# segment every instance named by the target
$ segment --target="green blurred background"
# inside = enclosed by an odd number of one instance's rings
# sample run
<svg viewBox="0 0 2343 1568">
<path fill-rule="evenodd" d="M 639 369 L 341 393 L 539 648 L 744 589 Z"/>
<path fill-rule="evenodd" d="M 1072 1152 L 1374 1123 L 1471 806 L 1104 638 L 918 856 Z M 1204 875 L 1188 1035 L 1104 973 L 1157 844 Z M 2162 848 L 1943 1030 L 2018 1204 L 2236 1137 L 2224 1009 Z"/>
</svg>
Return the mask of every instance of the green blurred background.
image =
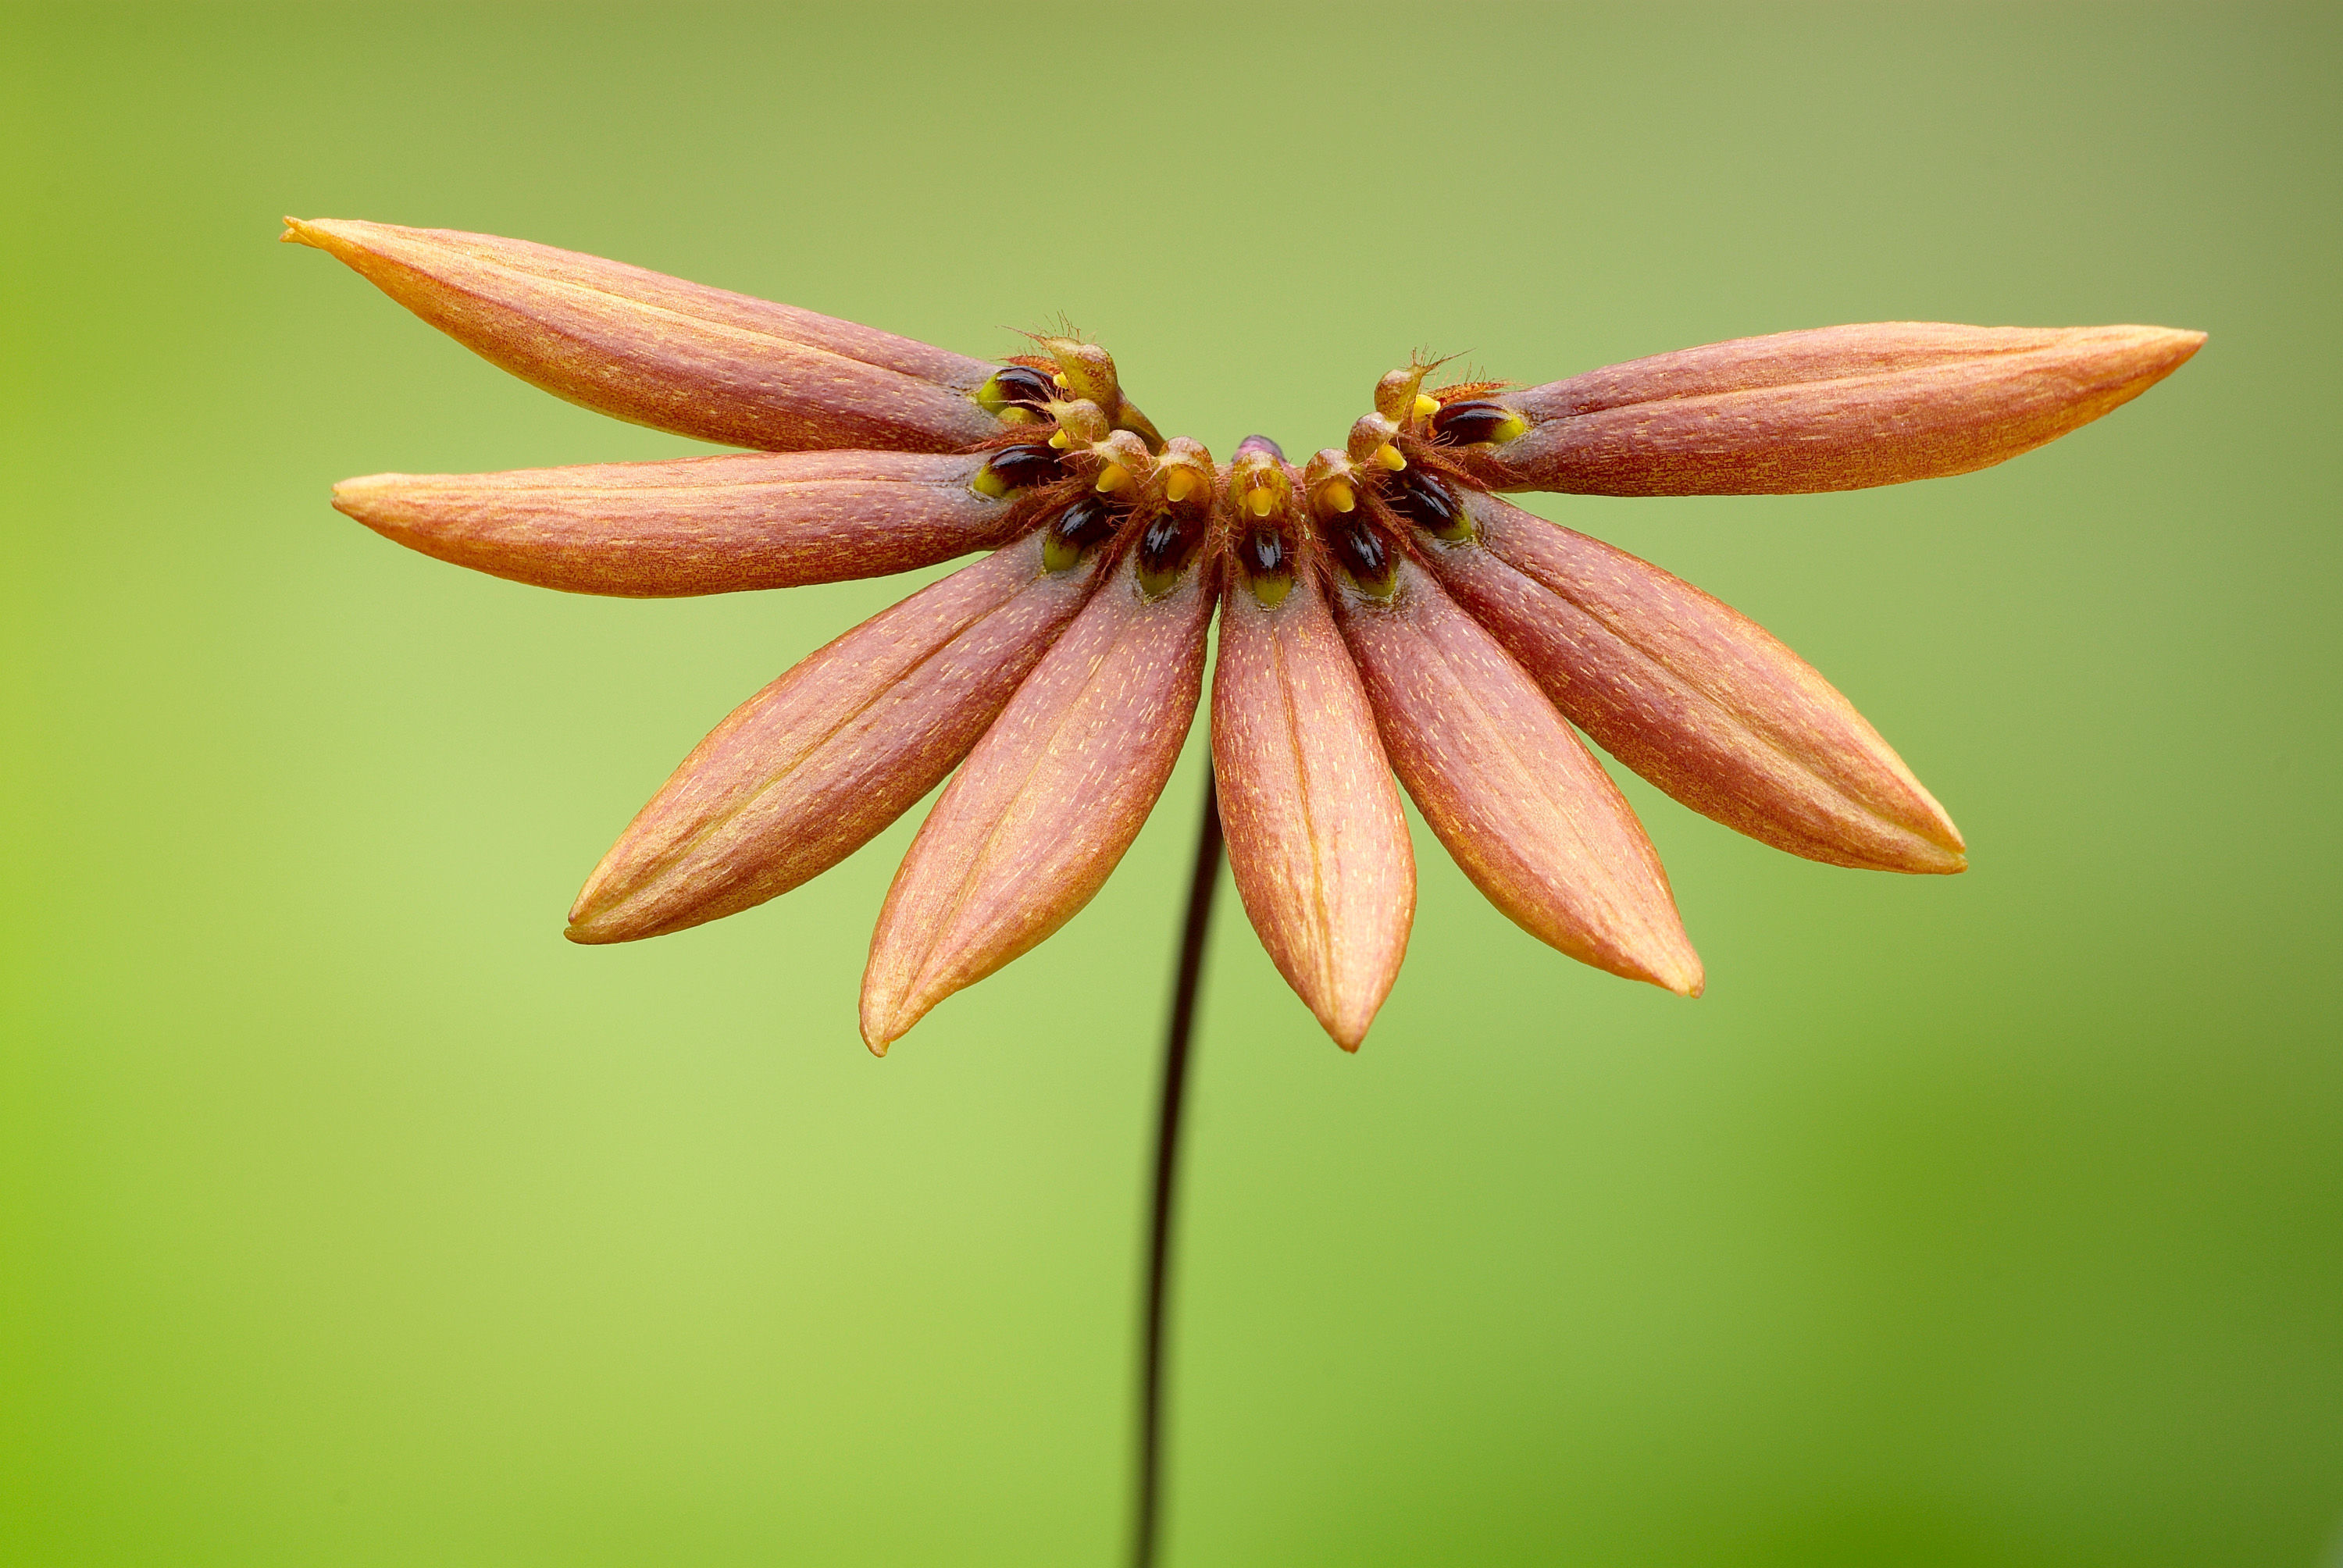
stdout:
<svg viewBox="0 0 2343 1568">
<path fill-rule="evenodd" d="M 1631 782 L 1711 977 L 1696 1004 L 1573 966 L 1490 910 L 1428 839 L 1411 961 L 1358 1059 L 1324 1040 L 1224 903 L 1202 1017 L 1176 1349 L 1170 1560 L 1192 1564 L 2317 1563 L 2335 1561 L 2343 1511 L 2343 1051 L 2338 1026 L 2339 13 L 2076 8 L 635 7 L 13 7 L 0 16 L 0 421 L 6 894 L 0 913 L 0 1562 L 30 1564 L 1111 1563 L 1121 1547 L 1141 1202 L 1177 901 L 1202 779 L 1198 745 L 1110 890 L 1061 936 L 871 1060 L 853 1025 L 866 932 L 914 822 L 776 905 L 639 948 L 578 950 L 558 932 L 586 870 L 698 736 L 770 676 L 904 590 L 894 581 L 668 604 L 571 598 L 469 575 L 388 546 L 326 507 L 337 477 L 678 455 L 691 444 L 591 417 L 488 368 L 321 255 L 273 243 L 280 212 L 488 230 L 595 252 L 990 355 L 1061 310 L 1112 347 L 1146 408 L 1222 451 L 1256 427 L 1302 451 L 1338 439 L 1379 373 L 1423 344 L 1524 381 L 1724 337 L 1844 321 L 2152 322 L 2209 330 L 2208 349 L 2137 406 L 2006 467 L 1928 486 L 1811 498 L 1537 501 L 1755 615 L 1843 687 L 1947 804 L 1974 847 L 1969 875 L 1908 880 L 1809 865 L 1747 842 Z"/>
</svg>

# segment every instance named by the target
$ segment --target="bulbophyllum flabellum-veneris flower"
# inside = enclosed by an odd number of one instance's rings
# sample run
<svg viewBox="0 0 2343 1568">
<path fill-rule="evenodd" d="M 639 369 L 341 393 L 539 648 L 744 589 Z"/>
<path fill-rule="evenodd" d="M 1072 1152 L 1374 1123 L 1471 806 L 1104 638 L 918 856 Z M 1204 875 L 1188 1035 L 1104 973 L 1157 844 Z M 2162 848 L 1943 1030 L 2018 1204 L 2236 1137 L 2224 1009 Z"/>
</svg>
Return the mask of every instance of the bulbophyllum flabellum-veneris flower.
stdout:
<svg viewBox="0 0 2343 1568">
<path fill-rule="evenodd" d="M 783 587 L 887 574 L 990 551 L 820 648 L 738 709 L 687 759 L 592 873 L 570 914 L 571 939 L 607 943 L 671 932 L 757 905 L 836 865 L 943 782 L 880 910 L 860 1002 L 864 1039 L 880 1054 L 934 1005 L 1045 940 L 1098 892 L 1161 795 L 1202 695 L 1210 625 L 1221 625 L 1209 706 L 1212 762 L 1233 881 L 1267 952 L 1333 1040 L 1355 1050 L 1398 974 L 1414 906 L 1414 869 L 1395 778 L 1465 874 L 1517 925 L 1570 957 L 1689 996 L 1704 982 L 1656 852 L 1579 730 L 1674 798 L 1734 829 L 1804 857 L 1854 868 L 1944 874 L 1966 866 L 1961 834 L 1894 751 L 1820 675 L 1747 618 L 1652 565 L 1513 507 L 1499 491 L 1707 495 L 1832 491 L 1958 474 L 2013 457 L 2104 414 L 2180 366 L 2203 335 L 2147 327 L 2026 330 L 1898 323 L 1786 333 L 1658 356 L 1537 387 L 1427 387 L 1422 361 L 1385 376 L 1346 441 L 1296 466 L 1258 437 L 1220 464 L 1196 441 L 1163 437 L 1125 395 L 1111 356 L 1067 333 L 995 362 L 596 258 L 504 238 L 354 222 L 290 220 L 286 238 L 326 249 L 480 355 L 562 397 L 616 417 L 750 452 L 477 476 L 378 475 L 337 486 L 335 506 L 397 543 L 502 578 L 573 591 L 645 598 Z"/>
</svg>

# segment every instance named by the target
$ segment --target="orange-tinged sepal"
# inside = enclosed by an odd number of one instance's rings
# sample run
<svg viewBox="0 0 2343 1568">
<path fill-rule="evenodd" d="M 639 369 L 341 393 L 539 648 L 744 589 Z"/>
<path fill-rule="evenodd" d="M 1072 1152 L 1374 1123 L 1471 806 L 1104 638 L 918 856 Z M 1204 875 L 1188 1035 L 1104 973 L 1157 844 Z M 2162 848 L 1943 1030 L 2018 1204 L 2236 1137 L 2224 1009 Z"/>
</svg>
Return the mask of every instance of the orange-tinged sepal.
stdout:
<svg viewBox="0 0 2343 1568">
<path fill-rule="evenodd" d="M 846 321 L 570 251 L 499 236 L 346 220 L 288 220 L 285 239 L 327 250 L 401 304 L 493 363 L 563 398 L 622 419 L 719 444 L 772 450 L 854 447 L 930 452 L 960 450 L 1001 432 L 1004 423 L 975 400 L 1000 367 Z"/>
<path fill-rule="evenodd" d="M 1809 859 L 1851 867 L 1916 873 L 1955 873 L 1966 868 L 1964 840 L 1949 817 L 1876 732 L 1820 674 L 1755 623 L 1683 581 L 1624 552 L 1534 517 L 1493 496 L 1467 495 L 1475 527 L 1471 542 L 1425 545 L 1423 554 L 1450 592 L 1503 643 L 1564 712 L 1614 756 L 1682 802 L 1753 838 Z"/>
<path fill-rule="evenodd" d="M 568 591 L 634 597 L 669 597 L 770 588 L 891 574 L 1001 544 L 1021 525 L 1007 490 L 997 499 L 978 487 L 990 454 L 958 456 L 864 452 L 736 455 L 472 475 L 378 475 L 345 481 L 334 489 L 334 507 L 387 538 L 434 558 L 513 580 Z"/>
<path fill-rule="evenodd" d="M 1983 327 L 1930 323 L 1884 323 L 1839 327 L 1742 339 L 1648 357 L 1500 396 L 1495 401 L 1528 422 L 1526 432 L 1493 446 L 1462 450 L 1457 460 L 1487 487 L 1624 495 L 1801 493 L 1858 488 L 1965 473 L 2001 462 L 2064 435 L 2131 399 L 2182 365 L 2205 340 L 2204 333 L 2140 326 L 2054 328 Z"/>
<path fill-rule="evenodd" d="M 1132 841 L 1171 774 L 1199 698 L 1205 637 L 1218 587 L 1211 571 L 1192 571 L 1171 592 L 1150 597 L 1139 582 L 1131 551 L 1035 668 L 930 812 L 896 876 L 875 929 L 861 998 L 861 1032 L 874 1052 L 882 1053 L 937 1003 L 1021 955 L 1056 931 L 1096 894 Z"/>
<path fill-rule="evenodd" d="M 570 911 L 569 939 L 590 943 L 628 940 L 680 930 L 747 909 L 786 891 L 843 859 L 924 796 L 967 754 L 1090 594 L 1092 572 L 1044 573 L 1035 536 L 934 584 L 818 650 L 735 711 L 694 750 L 596 869 Z"/>
<path fill-rule="evenodd" d="M 1373 708 L 1385 753 L 1429 825 L 1464 872 L 1498 909 L 1536 938 L 1591 965 L 1690 996 L 1703 989 L 1703 968 L 1682 928 L 1659 859 L 1619 789 L 1518 663 L 1413 559 L 1394 563 L 1395 590 L 1385 598 L 1338 590 L 1335 611 Z"/>
<path fill-rule="evenodd" d="M 1400 970 L 1414 909 L 1415 877 L 1406 825 L 1364 689 L 1331 616 L 1317 572 L 1241 551 L 1224 594 L 1212 702 L 1212 753 L 1232 874 L 1251 921 L 1277 969 L 1342 1050 L 1356 1050 Z M 1273 575 L 1277 592 L 1262 594 L 1248 577 Z"/>
</svg>

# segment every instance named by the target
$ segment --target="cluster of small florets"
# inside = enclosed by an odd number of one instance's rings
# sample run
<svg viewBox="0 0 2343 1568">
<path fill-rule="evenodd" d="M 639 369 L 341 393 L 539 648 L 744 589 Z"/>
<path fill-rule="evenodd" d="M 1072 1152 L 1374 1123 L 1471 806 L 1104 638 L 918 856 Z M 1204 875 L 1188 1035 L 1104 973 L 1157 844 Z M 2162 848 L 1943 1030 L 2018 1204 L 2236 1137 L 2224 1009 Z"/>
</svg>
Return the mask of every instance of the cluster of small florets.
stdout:
<svg viewBox="0 0 2343 1568">
<path fill-rule="evenodd" d="M 980 387 L 974 399 L 1011 427 L 1011 433 L 979 447 L 988 456 L 970 484 L 980 496 L 1016 502 L 1028 525 L 1046 530 L 1048 569 L 1069 570 L 1094 548 L 1132 549 L 1141 588 L 1160 595 L 1206 555 L 1234 573 L 1264 606 L 1282 601 L 1297 569 L 1338 570 L 1353 588 L 1375 598 L 1390 598 L 1402 535 L 1413 527 L 1450 543 L 1469 537 L 1471 524 L 1459 490 L 1476 487 L 1456 459 L 1470 447 L 1493 447 L 1524 432 L 1524 421 L 1485 397 L 1486 382 L 1424 392 L 1428 366 L 1419 360 L 1385 376 L 1375 389 L 1376 410 L 1355 423 L 1344 448 L 1325 448 L 1296 470 L 1274 440 L 1256 435 L 1242 442 L 1231 463 L 1216 467 L 1203 445 L 1184 436 L 1165 439 L 1122 391 L 1111 357 L 1101 347 L 1061 337 L 1036 337 L 1041 355 L 1020 356 Z"/>
</svg>

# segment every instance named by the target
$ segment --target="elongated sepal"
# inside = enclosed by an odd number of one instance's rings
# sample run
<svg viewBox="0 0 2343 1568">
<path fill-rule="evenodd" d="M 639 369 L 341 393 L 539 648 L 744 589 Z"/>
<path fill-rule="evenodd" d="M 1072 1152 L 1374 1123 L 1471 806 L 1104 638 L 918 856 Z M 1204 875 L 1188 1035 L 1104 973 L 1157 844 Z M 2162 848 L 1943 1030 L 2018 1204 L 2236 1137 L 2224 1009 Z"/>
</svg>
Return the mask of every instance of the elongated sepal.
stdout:
<svg viewBox="0 0 2343 1568">
<path fill-rule="evenodd" d="M 1536 938 L 1588 964 L 1689 996 L 1703 989 L 1702 966 L 1681 926 L 1659 858 L 1614 784 L 1521 666 L 1412 558 L 1396 561 L 1394 592 L 1383 598 L 1339 588 L 1332 598 L 1343 637 L 1353 654 L 1392 765 L 1430 826 L 1468 877 L 1499 910 Z"/>
<path fill-rule="evenodd" d="M 694 750 L 596 869 L 573 907 L 568 936 L 579 942 L 612 942 L 663 934 L 742 910 L 787 891 L 843 859 L 924 796 L 963 758 L 1088 597 L 1092 572 L 1043 573 L 1034 537 L 951 575 L 818 650 L 735 711 Z"/>
<path fill-rule="evenodd" d="M 1198 702 L 1206 632 L 1217 589 L 1209 566 L 1170 592 L 1151 597 L 1141 591 L 1129 551 L 1113 573 L 1034 670 L 954 778 L 922 826 L 895 878 L 878 921 L 861 996 L 861 1029 L 873 1052 L 881 1053 L 937 1003 L 1029 950 L 1063 925 L 1094 896 L 1131 843 L 1168 779 Z"/>
<path fill-rule="evenodd" d="M 820 452 L 740 455 L 470 475 L 378 475 L 336 486 L 334 506 L 386 538 L 432 557 L 512 580 L 569 591 L 632 597 L 671 597 L 788 587 L 897 573 L 1000 544 L 1021 525 L 1011 504 L 976 489 L 990 455 Z"/>
<path fill-rule="evenodd" d="M 1273 605 L 1246 583 L 1248 561 L 1242 555 L 1225 588 L 1212 700 L 1212 753 L 1231 869 L 1245 911 L 1279 970 L 1342 1050 L 1356 1050 L 1399 971 L 1412 922 L 1416 881 L 1407 828 L 1364 689 L 1330 614 L 1316 571 L 1283 571 Z"/>
<path fill-rule="evenodd" d="M 1493 446 L 1461 448 L 1455 459 L 1488 487 L 1621 495 L 1795 493 L 1852 489 L 1958 474 L 1996 464 L 2069 432 L 2137 396 L 2186 361 L 2204 341 L 2204 333 L 2137 326 L 2062 328 L 1996 328 L 1928 323 L 1887 323 L 1832 327 L 1736 340 L 1628 362 L 1543 386 L 1497 395 L 1493 400 L 1528 421 L 1527 433 Z"/>
<path fill-rule="evenodd" d="M 1753 838 L 1809 859 L 1855 868 L 1919 873 L 1955 873 L 1966 868 L 1964 840 L 1947 815 L 1871 726 L 1820 675 L 1761 628 L 1722 603 L 1634 557 L 1526 513 L 1494 497 L 1468 493 L 1477 542 L 1424 545 L 1423 554 L 1452 595 L 1500 639 L 1564 712 L 1611 754 L 1680 801 Z"/>
<path fill-rule="evenodd" d="M 487 359 L 559 397 L 610 416 L 715 443 L 773 450 L 855 447 L 929 452 L 958 450 L 999 433 L 1003 424 L 973 399 L 999 367 L 849 322 L 580 254 L 499 236 L 352 221 L 289 219 L 285 239 L 318 247 L 344 261 L 396 300 Z"/>
</svg>

